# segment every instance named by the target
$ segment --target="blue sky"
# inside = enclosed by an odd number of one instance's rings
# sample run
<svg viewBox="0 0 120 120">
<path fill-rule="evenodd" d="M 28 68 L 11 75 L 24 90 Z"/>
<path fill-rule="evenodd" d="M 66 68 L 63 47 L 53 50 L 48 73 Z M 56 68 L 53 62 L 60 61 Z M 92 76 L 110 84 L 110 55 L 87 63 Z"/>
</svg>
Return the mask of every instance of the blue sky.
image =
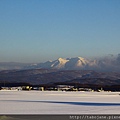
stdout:
<svg viewBox="0 0 120 120">
<path fill-rule="evenodd" d="M 97 56 L 95 57 L 100 57 L 109 54 L 116 54 L 120 53 L 120 0 L 0 0 L 0 62 L 43 62 L 49 60 L 53 60 L 61 57 L 65 58 L 70 57 L 74 57 L 79 56 L 87 58 Z"/>
</svg>

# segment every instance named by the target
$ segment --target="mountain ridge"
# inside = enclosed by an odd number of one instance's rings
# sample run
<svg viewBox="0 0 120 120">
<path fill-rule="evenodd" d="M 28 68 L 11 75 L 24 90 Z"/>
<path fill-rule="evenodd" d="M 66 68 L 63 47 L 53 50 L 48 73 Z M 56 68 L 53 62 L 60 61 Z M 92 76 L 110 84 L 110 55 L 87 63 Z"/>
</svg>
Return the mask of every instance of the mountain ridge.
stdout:
<svg viewBox="0 0 120 120">
<path fill-rule="evenodd" d="M 107 71 L 114 71 L 119 72 L 120 70 L 120 59 L 116 58 L 117 59 L 107 59 L 109 58 L 101 59 L 88 59 L 81 57 L 75 57 L 73 58 L 58 58 L 57 60 L 49 61 L 43 63 L 39 63 L 36 65 L 28 66 L 24 68 L 27 69 L 32 69 L 30 68 L 34 69 L 43 68 L 52 69 L 67 70 L 89 70 L 104 71 L 104 72 Z"/>
<path fill-rule="evenodd" d="M 57 59 L 52 61 L 48 61 L 41 63 L 32 63 L 30 64 L 31 63 L 27 63 L 29 64 L 12 62 L 8 63 L 4 62 L 0 62 L 0 70 L 5 70 L 22 69 L 50 69 L 67 70 L 91 70 L 107 72 L 120 72 L 120 56 L 119 53 L 117 57 L 107 57 L 99 59 L 87 59 L 82 57 L 66 58 L 61 58 L 61 57 Z"/>
</svg>

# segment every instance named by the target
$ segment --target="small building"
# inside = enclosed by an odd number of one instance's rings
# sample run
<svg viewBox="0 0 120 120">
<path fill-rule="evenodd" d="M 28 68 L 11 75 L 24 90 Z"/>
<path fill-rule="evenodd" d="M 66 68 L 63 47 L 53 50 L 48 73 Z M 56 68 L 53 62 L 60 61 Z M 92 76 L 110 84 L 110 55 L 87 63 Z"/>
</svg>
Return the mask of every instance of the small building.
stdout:
<svg viewBox="0 0 120 120">
<path fill-rule="evenodd" d="M 98 92 L 103 92 L 104 91 L 102 87 L 101 89 L 98 89 Z"/>
<path fill-rule="evenodd" d="M 90 88 L 79 88 L 78 91 L 87 91 L 92 92 L 95 91 Z"/>
<path fill-rule="evenodd" d="M 32 87 L 32 90 L 35 90 L 44 91 L 44 87 Z"/>
<path fill-rule="evenodd" d="M 22 90 L 28 90 L 28 91 L 32 89 L 32 87 L 28 86 L 22 86 Z"/>
<path fill-rule="evenodd" d="M 74 86 L 66 85 L 57 85 L 57 86 L 58 91 L 68 91 L 74 88 Z"/>
</svg>

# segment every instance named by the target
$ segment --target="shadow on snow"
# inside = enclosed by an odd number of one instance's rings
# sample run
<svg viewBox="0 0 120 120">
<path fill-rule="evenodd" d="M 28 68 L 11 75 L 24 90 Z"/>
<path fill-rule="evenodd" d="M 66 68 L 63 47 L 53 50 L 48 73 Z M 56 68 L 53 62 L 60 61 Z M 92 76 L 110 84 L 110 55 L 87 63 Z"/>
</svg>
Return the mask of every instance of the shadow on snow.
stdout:
<svg viewBox="0 0 120 120">
<path fill-rule="evenodd" d="M 33 103 L 31 102 L 42 103 L 51 103 L 55 104 L 53 103 L 58 104 L 63 104 L 76 105 L 90 106 L 120 106 L 120 103 L 102 103 L 88 102 L 71 102 L 57 101 L 36 101 L 32 100 L 34 101 L 30 100 L 31 101 L 27 100 L 4 100 L 2 101 L 15 102 L 29 102 Z"/>
</svg>

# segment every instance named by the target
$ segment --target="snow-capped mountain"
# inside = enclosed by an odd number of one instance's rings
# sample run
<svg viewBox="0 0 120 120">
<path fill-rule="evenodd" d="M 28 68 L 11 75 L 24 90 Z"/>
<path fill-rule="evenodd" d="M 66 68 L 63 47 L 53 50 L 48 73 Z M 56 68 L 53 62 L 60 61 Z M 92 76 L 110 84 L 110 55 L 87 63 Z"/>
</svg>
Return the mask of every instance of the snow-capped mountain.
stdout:
<svg viewBox="0 0 120 120">
<path fill-rule="evenodd" d="M 61 58 L 57 58 L 59 59 L 52 61 L 48 61 L 44 63 L 42 63 L 36 64 L 38 65 L 34 68 L 38 67 L 36 68 L 47 68 L 60 69 L 64 69 L 65 67 L 65 65 L 69 60 Z M 34 67 L 33 65 L 32 67 Z"/>
<path fill-rule="evenodd" d="M 36 65 L 27 66 L 27 69 L 33 68 L 34 69 L 42 68 L 53 69 L 68 70 L 90 70 L 105 71 L 120 71 L 120 65 L 118 59 L 118 57 L 113 59 L 108 58 L 96 59 L 90 60 L 92 59 L 88 59 L 81 57 L 77 57 L 73 58 L 59 58 L 56 60 L 52 61 L 48 61 L 44 63 L 34 64 Z"/>
<path fill-rule="evenodd" d="M 36 68 L 43 68 L 58 69 L 66 69 L 64 70 L 75 69 L 83 68 L 90 62 L 86 59 L 81 57 L 77 57 L 75 58 L 65 58 L 67 59 L 63 58 L 59 58 L 56 60 L 52 61 L 48 61 L 44 63 L 40 63 L 36 65 L 29 66 L 29 67 Z"/>
<path fill-rule="evenodd" d="M 23 64 L 22 65 L 18 63 L 12 63 L 12 66 L 11 63 L 0 63 L 0 70 L 21 69 L 38 69 L 45 68 L 50 69 L 67 70 L 94 70 L 101 71 L 106 72 L 104 71 L 120 72 L 120 54 L 117 54 L 119 55 L 115 57 L 111 56 L 103 57 L 105 58 L 87 59 L 82 57 L 68 58 L 58 58 L 57 60 L 49 61 L 43 63 Z"/>
<path fill-rule="evenodd" d="M 38 68 L 42 68 L 55 69 L 70 70 L 77 70 L 79 69 L 88 70 L 97 68 L 97 61 L 95 60 L 90 60 L 80 57 L 76 57 L 74 58 L 65 58 L 67 59 L 63 58 L 59 58 L 56 60 L 52 61 L 48 61 L 44 63 L 40 63 L 36 65 L 37 64 L 29 66 L 27 67 L 29 68 L 35 68 L 33 69 Z"/>
</svg>

